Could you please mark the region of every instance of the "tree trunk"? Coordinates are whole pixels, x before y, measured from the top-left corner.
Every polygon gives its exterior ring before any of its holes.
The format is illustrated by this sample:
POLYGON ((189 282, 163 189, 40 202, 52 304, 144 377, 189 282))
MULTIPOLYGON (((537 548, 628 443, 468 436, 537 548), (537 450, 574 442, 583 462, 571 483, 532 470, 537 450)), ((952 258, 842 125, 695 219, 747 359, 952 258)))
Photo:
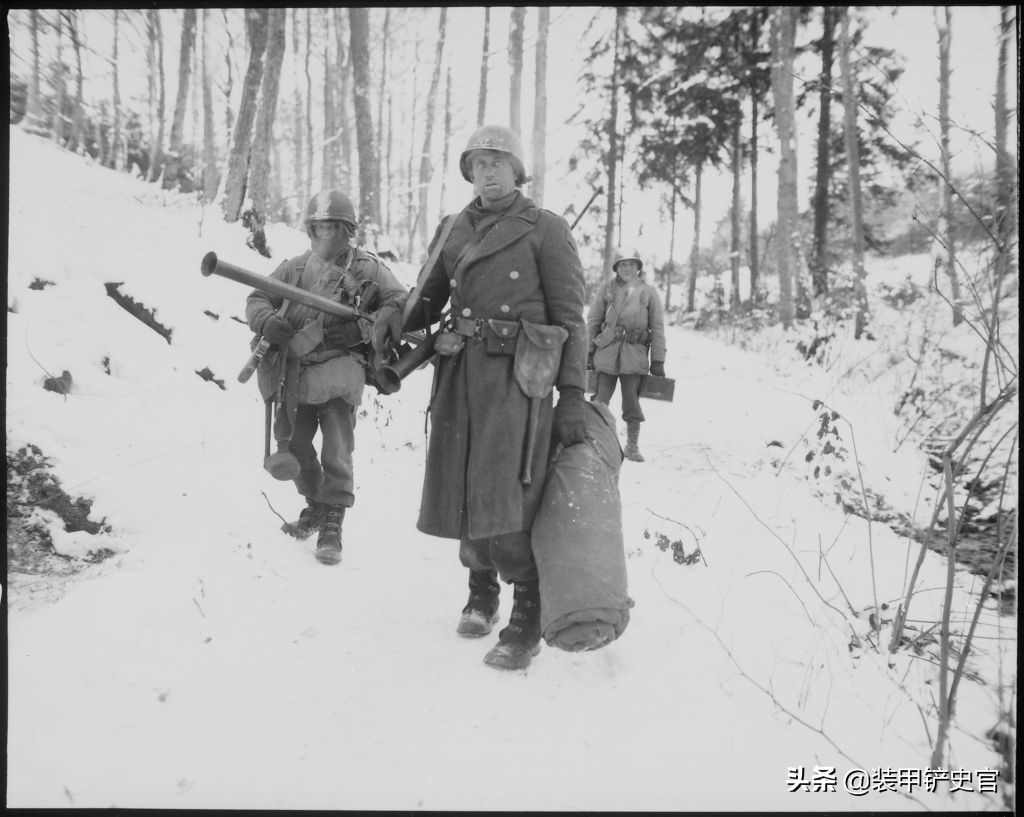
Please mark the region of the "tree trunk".
POLYGON ((324 45, 324 60, 325 72, 323 93, 324 97, 324 124, 322 154, 321 189, 333 188, 337 186, 336 142, 338 137, 334 107, 332 74, 340 68, 337 64, 332 68, 330 57, 329 16, 327 9, 323 9, 324 15, 324 30, 327 35, 324 45))
POLYGON ((388 184, 389 180, 384 171, 384 131, 385 127, 384 112, 384 102, 387 89, 388 69, 387 55, 390 35, 390 5, 385 10, 382 34, 381 77, 378 98, 378 109, 376 141, 376 152, 377 162, 376 177, 378 181, 378 190, 382 193, 378 197, 378 222, 383 228, 384 220, 383 208, 389 194, 388 184))
POLYGON ((112 65, 113 77, 113 125, 111 141, 111 147, 109 159, 111 167, 118 171, 123 171, 125 166, 121 130, 121 109, 119 83, 119 61, 118 57, 119 33, 119 11, 115 7, 114 12, 113 47, 113 61, 112 65))
POLYGON ((812 293, 817 309, 828 294, 828 263, 827 258, 828 244, 829 190, 831 174, 830 155, 832 76, 835 20, 833 7, 825 6, 823 10, 823 31, 821 45, 821 60, 816 178, 814 198, 814 235, 811 262, 812 293))
POLYGON ((184 119, 189 87, 191 63, 191 51, 195 39, 196 9, 185 8, 184 12, 179 60, 179 71, 177 97, 173 116, 167 163, 164 175, 163 185, 164 189, 173 189, 179 185, 181 180, 184 119))
MULTIPOLYGON (((304 154, 305 142, 303 104, 301 87, 298 81, 293 82, 293 104, 294 108, 293 125, 293 149, 295 188, 299 201, 300 212, 304 212, 305 207, 311 197, 311 192, 309 188, 310 180, 306 175, 304 154)), ((300 45, 301 37, 299 19, 299 9, 292 8, 292 41, 293 71, 297 76, 298 68, 300 64, 300 45)))
POLYGON ((377 232, 380 228, 380 181, 378 175, 379 163, 377 154, 372 113, 370 58, 368 43, 370 37, 369 12, 366 7, 349 7, 350 44, 354 82, 353 86, 359 173, 360 205, 360 220, 364 227, 369 222, 377 232))
POLYGON ((859 150, 857 130, 857 87, 851 70, 849 28, 849 10, 844 8, 841 15, 840 59, 844 85, 844 132, 849 172, 849 191, 850 221, 857 310, 855 320, 855 339, 860 339, 865 329, 867 321, 867 300, 865 283, 863 221, 859 166, 859 150))
POLYGON ((307 142, 306 159, 307 163, 305 181, 307 193, 303 206, 305 207, 312 198, 313 172, 314 160, 312 110, 313 104, 313 91, 312 78, 310 70, 310 60, 313 47, 311 25, 312 10, 306 7, 306 45, 304 65, 307 92, 305 113, 306 117, 306 136, 307 142))
POLYGON ((226 141, 229 145, 233 137, 234 118, 231 108, 231 101, 233 89, 233 70, 232 55, 234 48, 234 39, 232 35, 226 9, 222 9, 225 29, 228 39, 228 47, 225 51, 226 74, 227 73, 224 92, 225 100, 225 129, 226 141))
POLYGON ((618 105, 620 45, 625 19, 625 8, 617 6, 614 40, 613 65, 610 86, 610 111, 606 126, 608 141, 608 150, 604 159, 607 177, 608 203, 604 242, 604 258, 603 279, 609 279, 612 274, 612 268, 614 248, 614 233, 616 221, 616 202, 618 185, 616 180, 618 160, 618 105))
POLYGON ((452 118, 451 113, 451 70, 449 65, 446 75, 446 84, 443 145, 440 200, 439 205, 439 220, 445 216, 445 204, 446 182, 449 164, 449 158, 452 118))
POLYGON ((150 131, 152 140, 147 181, 152 182, 159 178, 161 167, 163 163, 163 146, 165 123, 166 89, 165 76, 163 63, 164 55, 162 35, 162 25, 159 9, 151 9, 149 13, 149 27, 153 64, 151 68, 151 93, 154 93, 152 122, 150 131))
POLYGON ((213 81, 212 76, 213 66, 212 45, 211 41, 212 11, 207 7, 203 12, 203 23, 202 78, 203 108, 203 141, 204 171, 202 180, 203 200, 210 203, 215 197, 219 181, 216 144, 215 119, 213 101, 213 81))
POLYGON ((699 248, 702 206, 702 183, 703 163, 698 161, 695 170, 694 221, 694 235, 690 259, 690 267, 688 281, 687 301, 686 312, 693 312, 695 308, 695 294, 696 282, 699 272, 699 248))
POLYGON ((266 65, 262 79, 261 97, 256 119, 252 143, 248 185, 253 213, 250 225, 255 248, 269 258, 263 233, 269 207, 270 151, 274 139, 273 132, 283 59, 286 48, 286 31, 287 9, 273 6, 267 14, 267 42, 266 65))
POLYGON ((738 113, 733 125, 733 154, 732 159, 733 181, 731 216, 730 281, 730 309, 734 312, 738 311, 740 304, 740 285, 741 223, 742 219, 741 206, 741 180, 743 168, 743 154, 741 137, 742 115, 739 108, 738 113))
POLYGON ((233 223, 239 219, 246 194, 252 132, 256 109, 256 102, 263 71, 262 59, 267 43, 268 10, 247 8, 245 14, 249 45, 249 62, 244 81, 240 106, 233 130, 232 145, 227 165, 223 210, 226 222, 233 223))
MULTIPOLYGON (((341 136, 336 143, 336 153, 338 161, 337 181, 354 197, 354 181, 352 169, 352 133, 348 106, 352 96, 352 81, 353 63, 347 37, 344 36, 346 24, 340 7, 334 7, 335 27, 337 42, 337 55, 340 78, 340 91, 335 107, 337 125, 341 136)), ((368 56, 367 55, 366 72, 367 78, 366 83, 367 111, 370 105, 368 56)), ((372 143, 372 115, 370 115, 371 137, 372 143)), ((360 199, 365 195, 360 190, 360 199)), ((362 178, 362 170, 360 170, 360 182, 362 178)), ((367 37, 369 26, 367 18, 367 37)))
POLYGON ((432 150, 431 144, 437 97, 445 40, 447 7, 441 7, 438 39, 435 52, 435 59, 430 88, 427 99, 424 142, 420 160, 418 221, 423 248, 427 246, 429 241, 427 219, 428 188, 433 169, 431 160, 432 150))
POLYGON ((672 191, 670 209, 670 247, 666 278, 666 292, 664 308, 667 315, 671 307, 672 282, 674 271, 674 258, 676 223, 676 205, 678 192, 675 179, 672 180, 672 191))
POLYGON ((388 122, 386 152, 384 167, 384 174, 386 195, 383 200, 383 204, 386 214, 385 232, 390 236, 392 226, 391 217, 392 166, 393 128, 393 100, 391 91, 389 89, 388 98, 388 122))
POLYGON ((997 261, 995 289, 993 296, 993 309, 997 310, 1003 280, 1008 272, 1012 249, 1009 244, 1017 223, 1016 197, 1015 193, 1017 173, 1013 156, 1007 147, 1008 125, 1013 112, 1007 105, 1008 52, 1015 22, 1014 7, 1001 6, 995 104, 996 188, 996 234, 1001 244, 997 261))
POLYGON ((41 128, 40 62, 39 47, 39 30, 41 23, 41 16, 38 9, 32 8, 30 12, 30 28, 32 47, 32 70, 29 82, 25 122, 25 129, 30 132, 40 132, 41 128))
POLYGON ((78 11, 73 9, 69 13, 69 31, 76 58, 76 97, 72 133, 69 142, 69 149, 79 154, 84 153, 84 122, 83 89, 84 83, 81 54, 81 45, 79 34, 78 11))
POLYGON ((485 9, 484 31, 481 62, 477 117, 477 127, 483 126, 485 120, 486 108, 489 40, 490 13, 491 9, 488 5, 485 9))
POLYGON ((63 114, 65 91, 63 64, 63 11, 58 8, 55 12, 57 21, 56 28, 56 55, 54 71, 55 106, 51 123, 51 135, 53 140, 59 144, 63 144, 63 114))
POLYGON ((406 260, 411 262, 413 258, 416 229, 415 206, 415 196, 416 192, 413 173, 415 154, 415 143, 417 84, 417 77, 420 59, 419 54, 419 38, 414 48, 414 61, 411 86, 412 96, 409 151, 407 174, 407 203, 406 226, 407 248, 406 260))
POLYGON ((777 256, 780 292, 779 301, 779 315, 784 328, 790 328, 794 320, 793 282, 796 275, 796 254, 793 244, 798 238, 796 131, 793 75, 796 11, 794 7, 776 6, 772 10, 772 82, 775 100, 776 124, 780 145, 780 161, 778 175, 778 214, 779 236, 777 256))
POLYGON ((511 14, 511 19, 509 39, 509 59, 511 75, 510 80, 510 114, 509 118, 510 128, 518 134, 522 135, 521 116, 521 87, 523 60, 523 44, 526 7, 513 7, 511 14))
MULTIPOLYGON (((758 152, 759 92, 756 86, 751 89, 751 145, 750 150, 751 166, 751 198, 749 252, 750 290, 751 305, 757 306, 759 299, 759 259, 758 194, 758 152)), ((752 51, 757 52, 760 47, 760 10, 755 9, 751 17, 752 51)))
POLYGON ((947 180, 943 185, 943 215, 946 231, 946 272, 950 281, 952 299, 953 325, 957 326, 963 320, 960 308, 960 288, 956 265, 955 242, 955 226, 953 210, 953 197, 949 137, 950 131, 949 108, 950 52, 952 11, 950 6, 935 9, 938 24, 940 67, 940 98, 939 109, 940 131, 940 147, 942 171, 947 180))
POLYGON ((536 51, 535 84, 533 133, 531 148, 533 167, 533 179, 531 183, 531 197, 539 207, 543 207, 544 190, 546 167, 546 119, 547 103, 546 80, 548 35, 550 16, 550 7, 544 6, 538 8, 538 35, 536 51))

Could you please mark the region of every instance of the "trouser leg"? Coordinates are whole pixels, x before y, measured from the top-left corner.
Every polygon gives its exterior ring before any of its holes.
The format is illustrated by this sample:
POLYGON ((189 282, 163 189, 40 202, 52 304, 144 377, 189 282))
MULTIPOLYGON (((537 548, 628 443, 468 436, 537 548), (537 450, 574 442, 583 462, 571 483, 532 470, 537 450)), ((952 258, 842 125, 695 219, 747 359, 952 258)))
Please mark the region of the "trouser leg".
MULTIPOLYGON (((299 493, 309 499, 317 499, 320 488, 324 482, 324 473, 312 442, 318 427, 317 405, 299 404, 296 411, 295 426, 287 449, 298 459, 301 471, 294 481, 299 493)), ((287 437, 288 422, 286 412, 280 411, 275 429, 277 435, 279 427, 287 437)))
POLYGON ((354 503, 354 479, 353 468, 354 432, 356 421, 356 407, 339 398, 335 398, 317 407, 320 430, 323 438, 321 457, 323 481, 315 498, 326 505, 341 505, 350 508, 354 503))
POLYGON ((643 422, 645 418, 640 405, 639 393, 642 374, 624 374, 619 376, 622 388, 622 417, 625 422, 643 422))
POLYGON ((538 581, 538 575, 529 532, 520 531, 479 539, 471 539, 465 536, 460 539, 460 560, 463 565, 471 570, 484 571, 496 570, 505 583, 538 581))
POLYGON ((610 374, 603 372, 598 372, 598 389, 594 399, 595 401, 609 404, 612 397, 615 391, 618 378, 616 375, 610 374))

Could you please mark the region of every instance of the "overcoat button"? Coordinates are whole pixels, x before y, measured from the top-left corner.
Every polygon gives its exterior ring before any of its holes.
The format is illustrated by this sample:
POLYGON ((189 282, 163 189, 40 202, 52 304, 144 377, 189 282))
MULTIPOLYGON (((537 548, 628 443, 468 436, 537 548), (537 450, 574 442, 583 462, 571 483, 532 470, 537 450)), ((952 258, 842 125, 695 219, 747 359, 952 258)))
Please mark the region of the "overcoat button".
POLYGON ((503 313, 507 313, 510 311, 510 307, 507 305, 502 305, 499 310, 503 313))
POLYGON ((451 278, 450 285, 453 289, 454 288, 458 285, 456 280, 451 278))
POLYGON ((514 270, 510 272, 510 278, 514 280, 519 278, 519 272, 514 270))
POLYGON ((471 309, 467 307, 462 310, 462 315, 465 317, 469 317, 471 314, 471 309))

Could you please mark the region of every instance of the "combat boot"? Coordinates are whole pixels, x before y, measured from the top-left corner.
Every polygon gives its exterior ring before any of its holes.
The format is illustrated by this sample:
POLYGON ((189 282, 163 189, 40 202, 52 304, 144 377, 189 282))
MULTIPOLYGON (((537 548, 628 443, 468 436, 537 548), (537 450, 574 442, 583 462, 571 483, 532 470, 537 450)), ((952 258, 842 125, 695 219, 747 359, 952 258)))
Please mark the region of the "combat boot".
POLYGON ((323 524, 321 528, 317 544, 316 556, 317 560, 326 565, 332 565, 340 562, 342 552, 341 527, 345 513, 345 506, 339 505, 327 505, 323 524))
POLYGON ((493 576, 491 571, 470 570, 469 581, 470 594, 468 602, 463 610, 457 629, 459 635, 470 637, 479 637, 489 634, 498 616, 500 586, 493 576))
POLYGON ((630 420, 627 424, 627 444, 624 453, 625 458, 635 462, 645 462, 644 458, 638 448, 638 441, 640 426, 639 422, 630 420))
POLYGON ((499 642, 486 655, 484 660, 488 665, 502 669, 523 669, 529 665, 532 657, 538 654, 541 648, 540 609, 539 581, 514 583, 514 604, 510 619, 509 625, 499 633, 499 642))
POLYGON ((306 501, 307 505, 300 513, 298 520, 293 523, 286 523, 282 526, 282 530, 295 538, 303 540, 308 538, 313 534, 319 531, 325 518, 327 506, 323 503, 307 497, 306 501))

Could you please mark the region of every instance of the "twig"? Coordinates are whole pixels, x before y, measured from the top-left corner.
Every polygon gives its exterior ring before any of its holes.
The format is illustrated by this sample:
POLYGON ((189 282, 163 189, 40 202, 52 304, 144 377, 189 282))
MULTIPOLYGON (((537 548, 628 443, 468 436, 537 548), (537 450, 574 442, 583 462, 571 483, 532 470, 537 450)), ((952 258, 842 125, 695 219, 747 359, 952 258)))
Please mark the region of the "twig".
POLYGON ((877 596, 873 548, 872 524, 870 511, 856 444, 853 426, 850 421, 843 417, 850 429, 851 439, 854 451, 854 456, 862 494, 868 526, 869 553, 871 569, 872 587, 874 603, 874 616, 875 628, 880 630, 881 626, 877 596))
POLYGON ((745 575, 748 577, 762 573, 768 573, 776 576, 786 583, 803 607, 808 618, 812 625, 816 627, 818 626, 811 616, 805 604, 790 583, 778 573, 774 571, 766 569, 752 572, 745 575))
POLYGON ((261 491, 261 493, 264 497, 266 501, 272 512, 280 518, 284 524, 288 524, 286 520, 274 509, 270 501, 265 492, 261 491))

